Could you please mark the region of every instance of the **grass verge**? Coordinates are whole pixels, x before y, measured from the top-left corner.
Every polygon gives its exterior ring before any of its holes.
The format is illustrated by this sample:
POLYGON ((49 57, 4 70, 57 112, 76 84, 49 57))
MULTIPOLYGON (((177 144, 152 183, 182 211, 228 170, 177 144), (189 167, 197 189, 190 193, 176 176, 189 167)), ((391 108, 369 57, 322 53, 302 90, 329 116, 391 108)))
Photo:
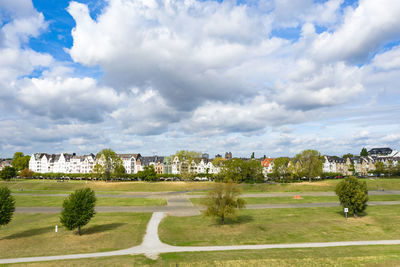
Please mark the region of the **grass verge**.
POLYGON ((218 220, 204 216, 178 217, 169 216, 161 222, 159 230, 160 238, 166 243, 184 246, 198 245, 202 246, 209 245, 269 244, 280 243, 324 242, 337 241, 395 239, 400 239, 400 215, 399 211, 400 205, 391 206, 371 206, 367 208, 367 215, 363 217, 345 219, 342 214, 342 207, 315 208, 277 209, 251 210, 242 210, 238 212, 237 220, 228 220, 225 225, 220 225, 218 220))
MULTIPOLYGON (((307 203, 314 203, 321 202, 319 203, 339 202, 338 197, 336 196, 304 196, 299 199, 295 199, 292 197, 252 197, 244 198, 247 204, 286 204, 307 203)), ((400 195, 369 195, 369 201, 400 201, 400 195)), ((204 202, 204 198, 190 198, 191 202, 196 205, 200 205, 204 202)))
POLYGON ((207 252, 170 253, 161 254, 158 260, 150 260, 141 255, 135 256, 125 256, 63 261, 44 262, 28 264, 23 264, 29 266, 174 266, 200 266, 287 266, 386 266, 400 266, 400 246, 396 245, 394 246, 365 246, 343 247, 319 248, 285 249, 255 250, 207 252))
MULTIPOLYGON (((97 198, 96 206, 162 206, 167 205, 166 199, 140 198, 123 198, 101 197, 97 198)), ((16 200, 16 206, 19 207, 62 207, 63 202, 66 197, 59 197, 37 196, 13 195, 16 200)))
POLYGON ((90 223, 82 228, 82 235, 78 236, 75 231, 70 231, 60 226, 59 215, 47 214, 16 214, 10 224, 2 228, 0 232, 0 244, 1 258, 55 255, 107 251, 126 248, 140 244, 145 232, 146 225, 150 218, 151 213, 99 213, 94 216, 90 223), (55 233, 55 225, 59 226, 58 233, 55 233))

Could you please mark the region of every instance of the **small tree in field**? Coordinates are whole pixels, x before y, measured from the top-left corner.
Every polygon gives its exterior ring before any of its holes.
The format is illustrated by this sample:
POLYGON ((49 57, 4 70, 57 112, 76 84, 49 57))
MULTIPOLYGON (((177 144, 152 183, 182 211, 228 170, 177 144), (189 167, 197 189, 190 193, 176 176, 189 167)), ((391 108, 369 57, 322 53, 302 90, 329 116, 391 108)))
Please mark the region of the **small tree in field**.
POLYGON ((335 192, 338 196, 341 204, 344 208, 348 208, 350 216, 352 213, 356 217, 366 209, 367 205, 368 197, 368 193, 367 186, 365 181, 360 181, 357 177, 351 176, 344 180, 339 183, 336 187, 335 192))
POLYGON ((86 225, 95 214, 95 207, 96 199, 94 191, 89 188, 77 190, 68 197, 68 198, 64 200, 63 206, 63 210, 61 214, 60 221, 68 230, 72 230, 78 228, 78 234, 81 234, 80 230, 82 226, 86 225))
POLYGON ((241 195, 241 190, 234 184, 231 181, 227 183, 216 183, 211 191, 209 192, 205 202, 207 209, 204 213, 205 216, 220 217, 221 219, 221 223, 224 224, 226 216, 235 216, 237 208, 245 208, 245 201, 237 196, 241 195))
POLYGON ((15 210, 15 201, 11 194, 10 190, 6 187, 0 187, 0 226, 5 225, 6 225, 11 221, 13 214, 15 210))

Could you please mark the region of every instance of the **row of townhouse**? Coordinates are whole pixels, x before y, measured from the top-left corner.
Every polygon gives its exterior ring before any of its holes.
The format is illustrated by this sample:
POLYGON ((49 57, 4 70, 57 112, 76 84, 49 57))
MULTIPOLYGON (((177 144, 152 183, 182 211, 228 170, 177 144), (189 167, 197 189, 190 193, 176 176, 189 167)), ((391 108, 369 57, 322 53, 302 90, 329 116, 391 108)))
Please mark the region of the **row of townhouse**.
POLYGON ((357 173, 361 175, 367 175, 372 172, 376 170, 375 164, 378 162, 382 162, 386 166, 390 165, 395 166, 400 162, 400 153, 396 150, 392 150, 389 148, 374 148, 369 151, 369 156, 361 157, 355 157, 343 158, 328 156, 324 156, 323 171, 324 172, 340 173, 343 175, 352 175, 353 173, 357 173))
MULTIPOLYGON (((194 159, 189 162, 188 160, 181 160, 177 157, 171 158, 172 157, 154 156, 146 157, 139 154, 118 154, 127 174, 133 174, 143 170, 145 166, 149 166, 152 165, 158 174, 179 174, 183 172, 187 172, 196 174, 205 173, 214 174, 220 171, 219 167, 215 167, 208 158, 194 159)), ((98 164, 104 165, 105 161, 103 157, 97 158, 94 154, 84 155, 69 154, 65 153, 58 154, 36 153, 31 156, 29 163, 29 169, 38 173, 91 173, 95 165, 98 164)))

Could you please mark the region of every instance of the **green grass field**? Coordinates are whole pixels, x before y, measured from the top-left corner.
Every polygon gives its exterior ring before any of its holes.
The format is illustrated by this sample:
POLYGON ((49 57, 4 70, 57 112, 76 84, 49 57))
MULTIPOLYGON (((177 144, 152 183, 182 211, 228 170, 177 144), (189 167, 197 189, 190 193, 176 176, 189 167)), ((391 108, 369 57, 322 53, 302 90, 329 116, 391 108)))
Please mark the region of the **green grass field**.
MULTIPOLYGON (((247 204, 285 204, 306 203, 315 203, 320 202, 324 203, 335 202, 339 202, 338 197, 336 196, 304 196, 299 199, 295 199, 292 197, 251 197, 243 198, 247 204)), ((400 201, 400 195, 369 195, 369 201, 400 201)), ((205 199, 203 198, 190 198, 191 202, 196 205, 202 205, 205 199)))
POLYGON ((6 186, 14 192, 20 192, 21 188, 25 192, 33 192, 38 193, 44 191, 47 193, 67 193, 79 189, 88 187, 98 192, 116 193, 117 194, 129 192, 159 192, 180 191, 206 189, 211 187, 212 182, 157 182, 153 183, 149 182, 114 182, 92 181, 74 181, 58 182, 55 180, 13 180, 9 181, 0 181, 0 186, 6 186))
MULTIPOLYGON (((7 186, 14 192, 20 192, 21 188, 23 192, 36 193, 68 193, 77 189, 89 187, 99 193, 116 194, 125 194, 131 192, 166 192, 175 191, 206 190, 212 187, 213 182, 157 182, 153 183, 147 182, 121 182, 85 181, 78 181, 58 182, 54 180, 13 180, 8 182, 0 181, 0 186, 7 186)), ((240 185, 244 193, 281 192, 331 191, 333 191, 336 185, 341 180, 326 180, 322 181, 279 184, 244 184, 240 185)), ((400 190, 400 179, 366 179, 369 190, 400 190)))
POLYGON ((126 248, 140 244, 144 235, 146 226, 151 216, 151 213, 98 213, 92 219, 89 224, 83 227, 81 236, 77 235, 75 231, 70 231, 60 226, 60 222, 59 215, 39 214, 16 214, 12 221, 6 227, 2 227, 0 233, 0 252, 1 258, 6 258, 53 255, 92 252, 107 251, 126 248), (54 229, 57 224, 59 227, 59 232, 55 233, 54 229))
POLYGON ((180 266, 198 267, 207 266, 254 266, 258 267, 269 266, 277 267, 286 266, 369 266, 393 267, 400 265, 400 245, 392 246, 365 246, 343 247, 320 248, 286 249, 252 250, 234 251, 183 253, 171 253, 161 254, 158 260, 151 260, 141 255, 133 256, 125 256, 96 258, 77 260, 45 262, 26 264, 22 264, 25 266, 124 266, 169 266, 173 267, 180 266))
MULTIPOLYGON (((167 204, 166 199, 148 198, 123 198, 101 197, 97 198, 96 206, 163 206, 167 204)), ((16 206, 19 207, 62 207, 63 202, 66 197, 48 196, 37 196, 17 195, 13 195, 16 200, 16 206)))
POLYGON ((216 219, 201 216, 181 217, 175 217, 169 216, 161 222, 159 230, 160 237, 164 242, 175 245, 223 245, 246 244, 290 243, 344 241, 359 240, 400 239, 400 204, 391 206, 371 206, 367 208, 367 216, 356 218, 351 217, 347 221, 341 213, 342 207, 316 208, 274 209, 252 210, 240 210, 236 221, 232 220, 221 226, 216 219))

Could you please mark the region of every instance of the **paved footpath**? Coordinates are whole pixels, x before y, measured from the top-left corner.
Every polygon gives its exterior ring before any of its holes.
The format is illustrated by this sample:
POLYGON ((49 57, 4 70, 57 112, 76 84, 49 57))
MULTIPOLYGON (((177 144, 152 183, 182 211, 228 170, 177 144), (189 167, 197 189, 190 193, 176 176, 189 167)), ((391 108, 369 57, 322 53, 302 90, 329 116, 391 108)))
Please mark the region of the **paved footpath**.
POLYGON ((160 253, 181 252, 217 251, 238 250, 252 250, 265 249, 288 248, 304 248, 327 247, 350 246, 377 245, 400 245, 400 240, 386 240, 364 241, 325 242, 323 243, 304 243, 282 244, 249 245, 225 246, 172 246, 161 242, 158 235, 158 226, 166 214, 162 212, 154 212, 147 226, 147 229, 141 245, 121 250, 105 252, 77 254, 53 256, 31 257, 7 259, 0 259, 0 264, 35 262, 45 261, 62 260, 77 259, 99 257, 117 256, 126 255, 134 255, 143 254, 152 259, 156 259, 160 253))

